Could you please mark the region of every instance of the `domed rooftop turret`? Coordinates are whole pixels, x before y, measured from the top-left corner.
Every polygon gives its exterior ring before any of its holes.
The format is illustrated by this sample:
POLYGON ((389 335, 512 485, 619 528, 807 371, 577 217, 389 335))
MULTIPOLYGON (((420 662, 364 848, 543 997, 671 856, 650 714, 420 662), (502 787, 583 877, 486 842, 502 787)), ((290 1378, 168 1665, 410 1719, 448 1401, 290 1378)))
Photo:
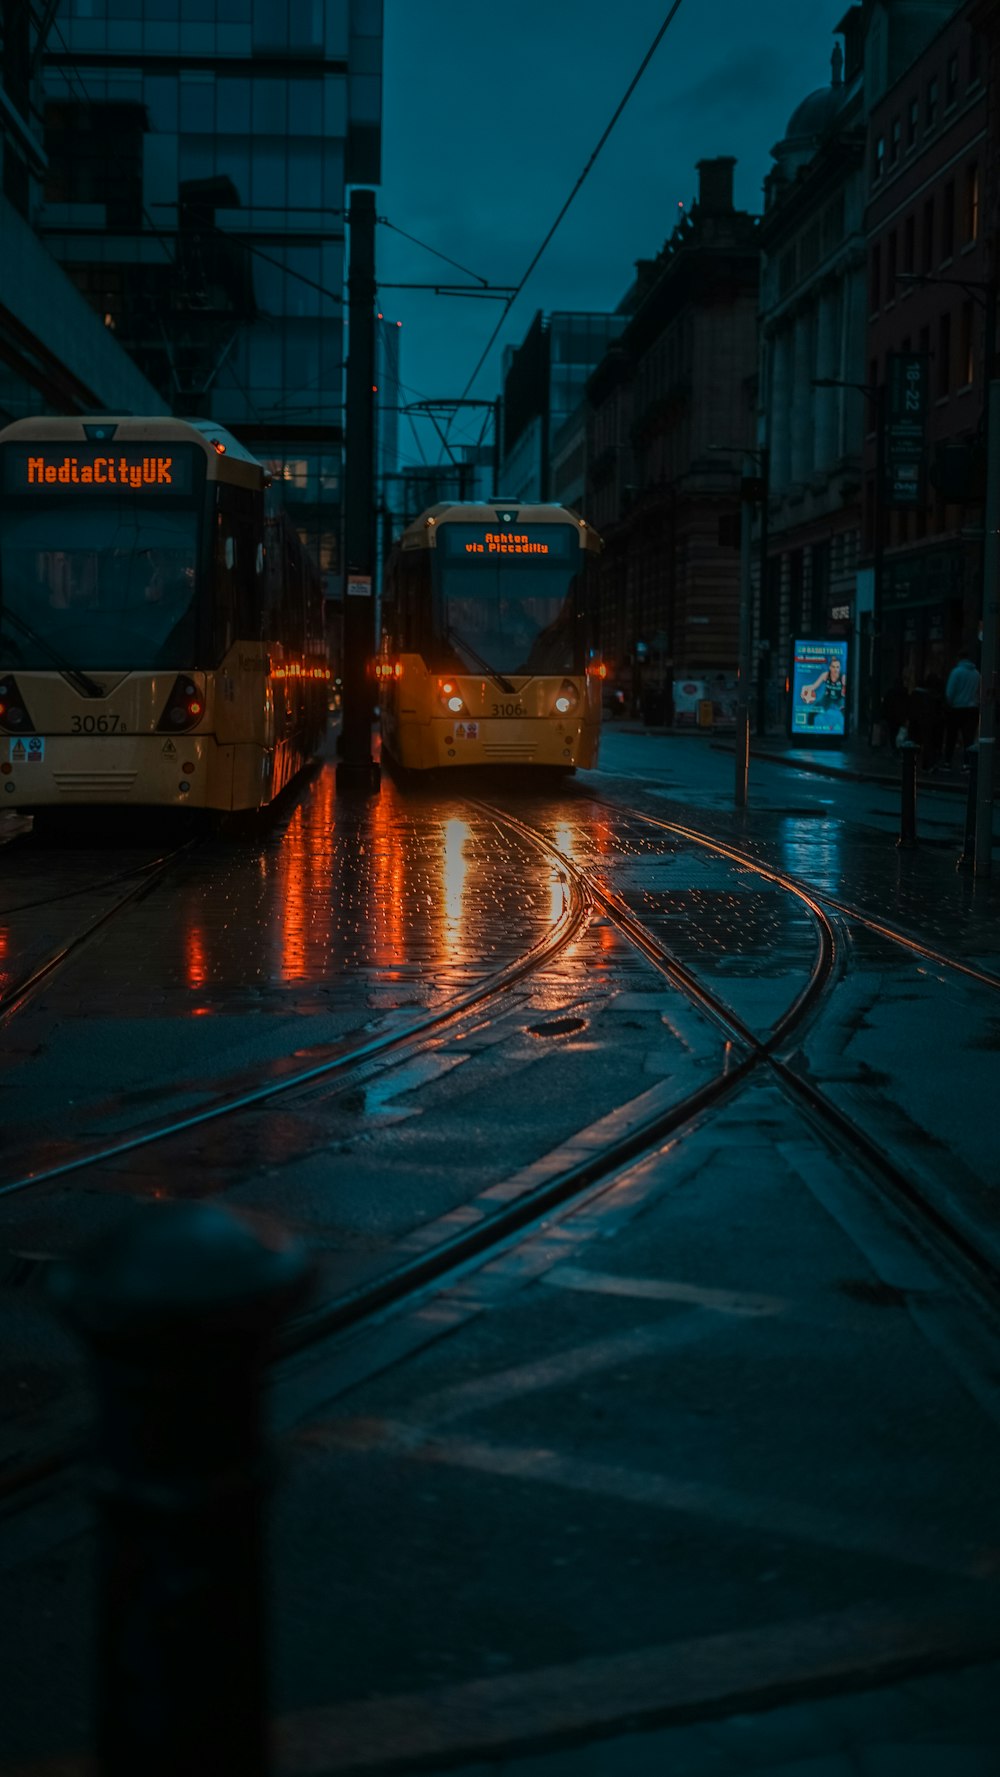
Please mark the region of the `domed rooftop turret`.
POLYGON ((805 141, 814 141, 824 135, 843 106, 846 90, 842 83, 817 89, 801 102, 792 114, 785 132, 784 144, 789 147, 797 147, 805 141))
POLYGON ((843 53, 837 44, 831 57, 832 77, 830 84, 811 93, 793 111, 783 138, 771 151, 780 175, 791 177, 812 158, 821 140, 834 125, 849 96, 850 89, 843 81, 843 53))

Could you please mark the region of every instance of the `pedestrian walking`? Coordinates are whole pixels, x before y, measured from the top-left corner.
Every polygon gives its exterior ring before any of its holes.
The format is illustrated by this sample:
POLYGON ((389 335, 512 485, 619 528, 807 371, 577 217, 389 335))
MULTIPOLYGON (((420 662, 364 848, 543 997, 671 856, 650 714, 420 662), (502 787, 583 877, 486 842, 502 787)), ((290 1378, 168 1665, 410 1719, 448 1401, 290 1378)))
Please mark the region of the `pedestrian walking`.
POLYGON ((975 742, 978 728, 981 681, 979 672, 971 658, 971 648, 962 650, 958 661, 949 675, 945 689, 945 764, 951 766, 957 739, 961 737, 963 749, 963 768, 968 769, 965 755, 975 742))

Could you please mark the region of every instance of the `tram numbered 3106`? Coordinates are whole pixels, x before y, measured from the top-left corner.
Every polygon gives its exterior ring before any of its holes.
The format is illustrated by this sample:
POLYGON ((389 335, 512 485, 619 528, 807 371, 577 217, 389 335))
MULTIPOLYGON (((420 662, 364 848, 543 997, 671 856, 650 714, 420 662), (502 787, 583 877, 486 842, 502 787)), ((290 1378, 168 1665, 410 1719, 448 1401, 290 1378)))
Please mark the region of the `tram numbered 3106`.
POLYGON ((602 545, 596 531, 568 507, 500 501, 442 504, 430 508, 405 530, 388 560, 383 597, 383 636, 376 670, 385 751, 405 769, 498 764, 567 771, 597 763, 604 670, 595 642, 591 568, 602 545))
POLYGON ((268 473, 231 435, 210 421, 104 416, 20 420, 0 432, 0 809, 76 805, 187 806, 224 811, 257 808, 271 801, 314 754, 327 725, 328 678, 320 577, 287 516, 275 506, 268 473))

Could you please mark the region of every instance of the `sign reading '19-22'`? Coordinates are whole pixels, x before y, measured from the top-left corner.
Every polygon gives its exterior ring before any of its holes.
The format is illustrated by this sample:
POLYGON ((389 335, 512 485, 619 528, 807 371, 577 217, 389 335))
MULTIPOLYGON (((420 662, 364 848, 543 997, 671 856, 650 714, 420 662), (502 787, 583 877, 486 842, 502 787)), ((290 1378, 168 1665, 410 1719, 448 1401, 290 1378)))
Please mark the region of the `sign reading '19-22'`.
POLYGON ((100 492, 190 494, 192 487, 192 453, 183 447, 170 453, 132 448, 110 452, 107 447, 41 450, 36 447, 8 448, 5 452, 4 489, 9 493, 100 492))

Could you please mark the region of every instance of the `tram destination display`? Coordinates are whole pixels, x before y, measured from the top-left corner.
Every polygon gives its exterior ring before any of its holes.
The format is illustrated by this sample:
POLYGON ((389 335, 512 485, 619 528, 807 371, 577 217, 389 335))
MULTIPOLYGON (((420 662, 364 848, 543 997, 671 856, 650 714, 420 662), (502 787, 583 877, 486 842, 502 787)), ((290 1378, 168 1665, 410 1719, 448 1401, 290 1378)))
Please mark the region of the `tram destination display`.
POLYGON ((843 737, 846 731, 848 642, 840 639, 798 639, 793 642, 791 728, 793 738, 843 737))
POLYGON ((67 444, 61 440, 58 444, 7 445, 3 450, 5 494, 13 496, 77 493, 82 497, 100 498, 105 494, 191 497, 194 485, 196 453, 190 446, 172 444, 155 446, 67 444))

